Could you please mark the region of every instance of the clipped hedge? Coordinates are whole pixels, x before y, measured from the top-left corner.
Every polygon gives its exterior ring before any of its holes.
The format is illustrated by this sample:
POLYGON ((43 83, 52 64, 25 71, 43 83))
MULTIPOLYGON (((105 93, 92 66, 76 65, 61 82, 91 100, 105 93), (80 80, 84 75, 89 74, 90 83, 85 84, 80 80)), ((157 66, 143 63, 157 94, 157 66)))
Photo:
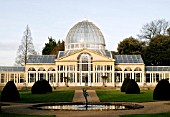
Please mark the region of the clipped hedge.
POLYGON ((20 100, 20 96, 16 86, 13 81, 8 81, 4 88, 3 89, 1 93, 1 101, 8 102, 10 102, 20 100))
POLYGON ((49 83, 49 82, 45 80, 42 80, 35 82, 31 89, 32 94, 43 94, 52 92, 52 88, 49 83))
POLYGON ((153 95, 153 100, 170 100, 170 85, 168 80, 164 79, 163 79, 159 81, 154 90, 153 95))
POLYGON ((138 85, 135 81, 136 80, 130 79, 125 89, 126 94, 140 94, 140 89, 138 85))
POLYGON ((125 89, 127 85, 130 80, 129 78, 125 78, 125 80, 124 80, 122 85, 121 88, 121 92, 125 92, 125 89))

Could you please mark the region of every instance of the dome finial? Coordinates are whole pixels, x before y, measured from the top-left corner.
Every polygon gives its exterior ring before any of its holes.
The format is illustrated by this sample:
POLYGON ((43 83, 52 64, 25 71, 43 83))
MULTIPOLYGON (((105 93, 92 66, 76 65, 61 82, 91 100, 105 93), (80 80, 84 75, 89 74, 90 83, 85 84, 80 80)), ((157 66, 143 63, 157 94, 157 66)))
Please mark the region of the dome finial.
POLYGON ((82 20, 85 22, 88 22, 88 19, 86 17, 82 20))

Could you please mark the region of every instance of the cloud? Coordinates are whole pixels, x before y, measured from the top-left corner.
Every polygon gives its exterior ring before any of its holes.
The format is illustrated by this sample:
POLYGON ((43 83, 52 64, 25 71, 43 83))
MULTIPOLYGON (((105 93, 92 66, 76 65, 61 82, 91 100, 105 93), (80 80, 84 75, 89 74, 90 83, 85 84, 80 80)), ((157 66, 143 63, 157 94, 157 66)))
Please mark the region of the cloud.
POLYGON ((17 43, 17 42, 12 40, 11 42, 11 40, 7 41, 6 40, 4 41, 0 41, 0 50, 3 51, 13 51, 18 49, 19 43, 17 43))
POLYGON ((16 53, 16 51, 15 50, 7 51, 0 50, 0 66, 13 66, 15 61, 16 53))

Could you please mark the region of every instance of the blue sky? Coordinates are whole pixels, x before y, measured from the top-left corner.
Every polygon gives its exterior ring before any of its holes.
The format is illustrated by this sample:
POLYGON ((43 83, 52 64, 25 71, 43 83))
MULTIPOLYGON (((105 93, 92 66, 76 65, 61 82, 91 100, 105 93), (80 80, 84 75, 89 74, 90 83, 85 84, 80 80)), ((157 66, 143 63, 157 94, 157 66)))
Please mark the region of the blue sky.
POLYGON ((142 26, 148 22, 159 19, 166 19, 168 22, 170 19, 169 10, 170 12, 170 0, 0 0, 0 66, 9 66, 14 65, 15 60, 17 51, 22 39, 23 33, 27 24, 28 24, 31 30, 34 45, 36 50, 40 53, 46 42, 48 42, 48 36, 51 36, 57 40, 60 39, 65 39, 66 36, 70 28, 79 21, 81 21, 85 18, 92 22, 101 29, 105 38, 106 44, 106 49, 116 51, 118 43, 124 39, 131 36, 135 37, 139 33, 142 26))

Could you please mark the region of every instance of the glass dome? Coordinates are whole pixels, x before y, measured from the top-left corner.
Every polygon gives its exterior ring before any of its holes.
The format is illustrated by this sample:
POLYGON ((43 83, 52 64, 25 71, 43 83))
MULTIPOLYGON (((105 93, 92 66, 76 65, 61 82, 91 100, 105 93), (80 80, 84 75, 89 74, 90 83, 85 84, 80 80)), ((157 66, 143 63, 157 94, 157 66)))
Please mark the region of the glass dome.
POLYGON ((84 20, 81 22, 79 22, 72 27, 68 33, 65 41, 65 50, 68 51, 70 50, 71 51, 77 50, 85 48, 98 51, 104 51, 105 49, 105 42, 104 37, 102 33, 98 27, 93 24, 94 23, 87 21, 89 20, 84 20))

